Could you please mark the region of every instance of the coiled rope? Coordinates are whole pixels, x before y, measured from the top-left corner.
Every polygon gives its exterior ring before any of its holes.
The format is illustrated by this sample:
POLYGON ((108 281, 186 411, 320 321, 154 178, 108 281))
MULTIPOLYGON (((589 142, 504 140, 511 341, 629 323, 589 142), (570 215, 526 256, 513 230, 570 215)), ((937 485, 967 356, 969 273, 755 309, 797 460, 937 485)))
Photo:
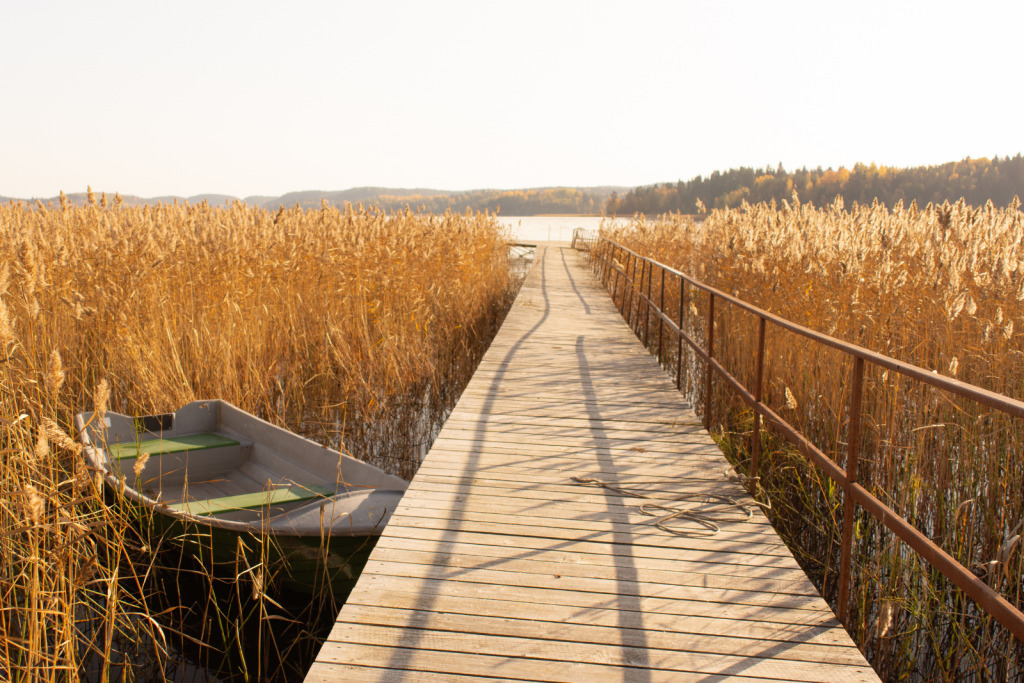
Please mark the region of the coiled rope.
MULTIPOLYGON (((657 503, 644 503, 639 506, 640 513, 656 518, 655 527, 675 535, 702 538, 715 537, 721 530, 720 524, 748 522, 753 518, 753 506, 728 496, 704 492, 683 492, 657 503), (698 529, 688 529, 669 525, 682 520, 699 525, 698 529), (683 507, 669 504, 668 503, 696 502, 697 506, 683 507)), ((606 489, 625 497, 654 499, 650 492, 616 485, 599 479, 573 476, 572 481, 579 485, 606 489)), ((713 480, 681 477, 675 477, 659 480, 642 480, 633 482, 629 485, 655 485, 664 487, 667 482, 700 482, 704 484, 712 483, 713 480)))

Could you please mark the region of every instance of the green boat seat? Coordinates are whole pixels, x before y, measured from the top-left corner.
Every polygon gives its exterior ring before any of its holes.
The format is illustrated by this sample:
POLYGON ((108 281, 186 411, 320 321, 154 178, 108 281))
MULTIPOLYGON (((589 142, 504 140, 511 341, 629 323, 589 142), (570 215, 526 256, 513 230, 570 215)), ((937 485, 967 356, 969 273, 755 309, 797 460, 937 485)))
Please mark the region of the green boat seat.
POLYGON ((161 438, 129 443, 116 444, 106 449, 112 460, 118 460, 138 457, 144 454, 155 455, 192 451, 240 445, 240 441, 215 433, 206 433, 167 438, 161 438))
POLYGON ((209 499, 197 500, 169 505, 170 509, 179 512, 185 512, 201 516, 208 516, 228 512, 298 502, 335 495, 336 491, 324 487, 291 485, 269 490, 209 499))

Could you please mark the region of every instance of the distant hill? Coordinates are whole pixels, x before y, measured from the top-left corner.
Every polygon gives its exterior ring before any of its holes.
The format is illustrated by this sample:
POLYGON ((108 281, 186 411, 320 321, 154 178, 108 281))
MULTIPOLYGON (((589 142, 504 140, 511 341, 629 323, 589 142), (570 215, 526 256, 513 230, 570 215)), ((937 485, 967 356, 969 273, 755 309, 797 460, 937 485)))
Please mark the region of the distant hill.
MULTIPOLYGON (((500 212, 504 215, 569 214, 599 214, 605 204, 615 193, 629 191, 629 187, 611 186, 593 187, 553 187, 510 190, 486 189, 459 192, 422 188, 359 187, 336 191, 307 190, 287 193, 279 196, 266 196, 254 195, 243 198, 222 194, 199 194, 188 197, 166 196, 143 198, 132 195, 120 195, 124 205, 129 206, 162 203, 181 203, 198 204, 204 201, 215 207, 240 201, 250 206, 275 210, 282 206, 288 207, 319 208, 324 200, 331 206, 342 207, 347 204, 374 205, 390 211, 401 210, 407 206, 413 210, 424 210, 434 213, 442 213, 449 209, 458 212, 466 210, 500 212)), ((59 204, 59 197, 23 198, 0 197, 0 202, 21 201, 28 203, 59 204)), ((88 201, 87 193, 71 193, 66 195, 67 201, 75 205, 86 205, 88 201)), ((112 202, 115 194, 109 191, 106 198, 112 202)), ((98 202, 103 193, 97 190, 94 194, 98 202)))
MULTIPOLYGON (((304 208, 320 208, 322 200, 326 200, 330 205, 340 206, 346 203, 379 204, 379 199, 384 196, 391 197, 397 196, 410 198, 421 197, 453 196, 453 193, 440 190, 426 189, 395 189, 379 187, 359 187, 338 191, 304 191, 287 193, 278 197, 270 198, 261 205, 267 208, 276 208, 282 205, 289 207, 298 204, 304 208)), ((246 203, 251 203, 254 198, 246 198, 246 203)))

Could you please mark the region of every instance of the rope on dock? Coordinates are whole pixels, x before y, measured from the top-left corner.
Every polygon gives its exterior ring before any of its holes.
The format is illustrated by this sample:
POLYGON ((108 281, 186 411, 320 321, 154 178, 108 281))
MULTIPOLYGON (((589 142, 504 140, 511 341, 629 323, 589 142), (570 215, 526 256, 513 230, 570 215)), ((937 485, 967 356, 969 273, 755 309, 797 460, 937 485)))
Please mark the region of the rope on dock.
MULTIPOLYGON (((684 492, 666 500, 671 503, 694 502, 711 507, 681 507, 659 503, 643 503, 638 508, 642 514, 657 518, 654 525, 664 531, 675 535, 702 538, 715 537, 721 530, 720 524, 751 521, 753 514, 751 506, 728 496, 702 492, 684 492), (676 520, 686 520, 700 525, 704 529, 687 529, 669 525, 676 520), (736 511, 742 512, 742 518, 737 518, 736 511)), ((622 487, 599 479, 573 476, 572 481, 579 485, 602 488, 626 497, 653 499, 652 492, 622 487)), ((667 478, 667 482, 698 482, 706 483, 710 480, 681 477, 667 478)), ((632 485, 665 485, 666 479, 635 481, 632 485)), ((675 492, 662 490, 658 492, 671 494, 675 492)))

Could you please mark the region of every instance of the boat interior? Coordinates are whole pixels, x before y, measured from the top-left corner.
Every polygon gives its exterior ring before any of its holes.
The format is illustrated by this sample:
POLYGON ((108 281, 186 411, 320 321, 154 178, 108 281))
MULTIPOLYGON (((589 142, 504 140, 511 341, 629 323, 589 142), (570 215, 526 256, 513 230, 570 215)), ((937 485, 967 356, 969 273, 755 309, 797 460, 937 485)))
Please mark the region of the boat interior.
POLYGON ((172 512, 252 524, 264 524, 269 520, 313 506, 319 508, 323 501, 332 498, 332 510, 343 500, 356 507, 371 494, 382 500, 385 491, 396 504, 408 482, 261 420, 222 401, 195 401, 173 413, 135 418, 108 411, 102 418, 92 413, 80 414, 78 427, 89 456, 117 482, 152 504, 165 506, 172 512))

